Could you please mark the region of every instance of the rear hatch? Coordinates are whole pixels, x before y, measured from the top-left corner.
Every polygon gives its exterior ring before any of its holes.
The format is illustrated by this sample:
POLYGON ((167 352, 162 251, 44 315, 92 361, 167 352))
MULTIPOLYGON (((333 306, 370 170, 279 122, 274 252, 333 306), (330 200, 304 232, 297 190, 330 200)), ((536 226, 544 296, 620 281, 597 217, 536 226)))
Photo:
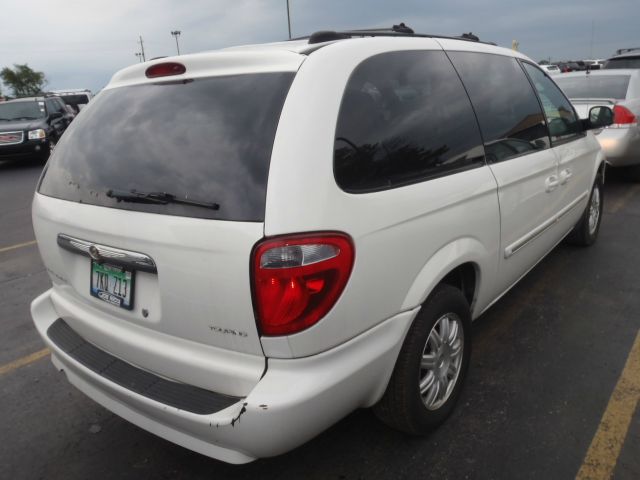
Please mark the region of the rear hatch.
POLYGON ((600 72, 573 76, 566 76, 554 77, 554 79, 570 100, 574 106, 580 118, 586 119, 591 108, 595 106, 607 106, 610 108, 621 100, 626 98, 628 88, 630 79, 630 75, 607 75, 600 72))
MULTIPOLYGON (((70 324, 95 336, 87 339, 105 349, 116 344, 106 328, 102 338, 89 328, 90 317, 114 323, 113 332, 130 330, 164 342, 173 337, 182 345, 263 356, 252 307, 249 264, 252 247, 263 235, 266 190, 271 151, 282 107, 300 60, 292 55, 286 71, 270 71, 263 57, 258 73, 234 73, 227 60, 224 75, 204 75, 202 71, 190 79, 189 57, 183 57, 188 73, 160 81, 134 80, 139 72, 127 72, 125 85, 103 90, 85 109, 58 144, 42 178, 33 205, 34 226, 45 265, 54 284, 54 297, 59 314, 67 314, 70 324)), ((194 64, 203 65, 202 56, 194 64)), ((276 68, 283 70, 282 60, 276 68)))

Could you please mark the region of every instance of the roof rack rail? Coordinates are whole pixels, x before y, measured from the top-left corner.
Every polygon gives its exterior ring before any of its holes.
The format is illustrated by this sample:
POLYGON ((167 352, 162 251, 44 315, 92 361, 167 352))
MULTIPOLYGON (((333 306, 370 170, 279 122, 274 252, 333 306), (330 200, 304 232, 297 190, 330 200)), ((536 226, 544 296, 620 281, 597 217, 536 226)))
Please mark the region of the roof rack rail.
POLYGON ((432 34, 425 34, 415 33, 414 30, 402 23, 388 28, 376 28, 356 30, 340 31, 319 31, 315 32, 308 37, 300 37, 295 40, 308 39, 308 44, 314 44, 357 37, 374 37, 378 36, 391 37, 407 37, 430 38, 436 38, 462 40, 484 43, 493 45, 497 45, 492 42, 481 42, 479 37, 470 32, 457 36, 451 36, 432 34))

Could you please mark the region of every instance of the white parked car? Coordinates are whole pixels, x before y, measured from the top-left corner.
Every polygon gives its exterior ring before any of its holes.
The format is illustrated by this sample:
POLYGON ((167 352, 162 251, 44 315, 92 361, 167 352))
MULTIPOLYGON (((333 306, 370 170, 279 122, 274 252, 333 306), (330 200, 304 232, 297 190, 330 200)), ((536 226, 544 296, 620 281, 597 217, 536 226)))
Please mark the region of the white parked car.
POLYGON ((551 75, 557 75, 561 73, 562 73, 560 69, 557 65, 538 65, 541 69, 551 75))
POLYGON ((67 89, 65 90, 54 90, 49 92, 51 95, 60 97, 64 102, 74 110, 75 114, 78 114, 89 102, 94 97, 91 91, 87 89, 67 89))
POLYGON ((379 31, 375 32, 322 32, 301 40, 160 59, 121 70, 67 130, 48 165, 33 200, 33 223, 40 251, 54 286, 32 302, 32 316, 58 367, 77 388, 102 405, 146 430, 203 454, 235 464, 280 454, 305 442, 359 407, 372 407, 388 425, 420 435, 444 421, 459 397, 471 354, 471 324, 568 234, 583 246, 594 242, 600 226, 604 161, 598 144, 560 90, 539 67, 518 52, 470 40, 379 31))

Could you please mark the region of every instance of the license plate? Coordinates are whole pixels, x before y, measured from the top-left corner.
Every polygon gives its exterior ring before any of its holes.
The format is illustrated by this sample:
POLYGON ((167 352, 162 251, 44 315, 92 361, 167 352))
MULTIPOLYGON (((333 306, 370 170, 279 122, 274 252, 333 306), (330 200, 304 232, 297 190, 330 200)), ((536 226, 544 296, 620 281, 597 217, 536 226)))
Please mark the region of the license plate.
POLYGON ((133 309, 133 300, 135 271, 125 269, 121 267, 104 263, 98 263, 92 260, 91 263, 91 280, 90 291, 91 295, 113 305, 129 310, 133 309))

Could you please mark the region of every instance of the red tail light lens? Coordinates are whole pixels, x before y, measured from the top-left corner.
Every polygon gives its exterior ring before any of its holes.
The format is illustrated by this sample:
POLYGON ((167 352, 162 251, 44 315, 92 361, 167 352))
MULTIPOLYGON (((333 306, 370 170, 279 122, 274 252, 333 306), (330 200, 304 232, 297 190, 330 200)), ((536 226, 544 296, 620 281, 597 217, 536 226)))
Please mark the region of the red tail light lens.
POLYGON ((146 77, 150 78, 154 78, 168 76, 178 75, 182 74, 186 72, 186 67, 180 63, 172 62, 166 62, 153 65, 147 68, 145 72, 146 77))
POLYGON ((615 105, 613 108, 614 118, 613 123, 616 125, 623 125, 635 123, 637 122, 637 118, 630 110, 623 106, 619 105, 615 105))
POLYGON ((264 240, 254 248, 252 261, 253 275, 253 300, 259 329, 262 335, 269 336, 286 335, 296 333, 317 323, 334 305, 343 291, 351 272, 354 259, 354 249, 351 239, 347 235, 336 233, 297 235, 264 240))

